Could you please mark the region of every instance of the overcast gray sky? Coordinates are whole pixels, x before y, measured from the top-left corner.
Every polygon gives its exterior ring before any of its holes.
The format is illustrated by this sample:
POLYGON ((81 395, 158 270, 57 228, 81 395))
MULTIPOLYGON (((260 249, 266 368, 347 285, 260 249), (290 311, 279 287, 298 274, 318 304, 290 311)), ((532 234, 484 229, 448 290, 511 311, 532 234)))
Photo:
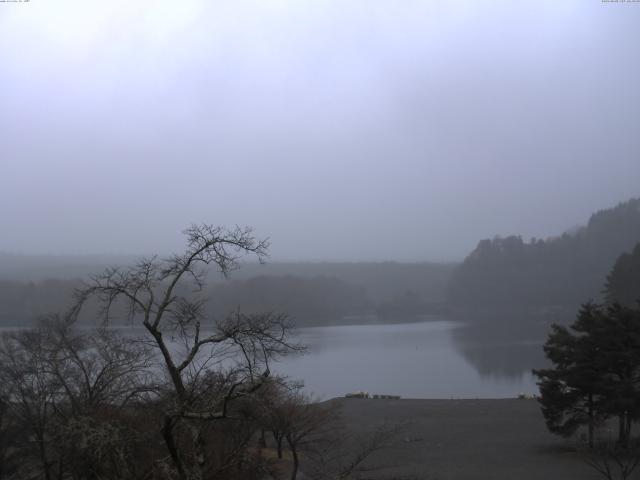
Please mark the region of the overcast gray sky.
POLYGON ((271 237, 273 260, 460 260, 482 238, 513 233, 543 238, 585 221, 591 212, 640 194, 640 3, 614 3, 597 0, 414 1, 368 0, 98 1, 32 0, 27 3, 0 3, 0 251, 27 253, 147 253, 177 251, 182 245, 181 230, 192 222, 253 225, 260 235, 271 237))

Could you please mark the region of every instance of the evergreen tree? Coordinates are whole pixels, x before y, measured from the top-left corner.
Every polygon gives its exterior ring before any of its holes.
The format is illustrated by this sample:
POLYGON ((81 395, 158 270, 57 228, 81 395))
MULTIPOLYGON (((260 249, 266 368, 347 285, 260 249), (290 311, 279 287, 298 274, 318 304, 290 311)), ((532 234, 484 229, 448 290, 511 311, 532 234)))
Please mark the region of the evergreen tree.
POLYGON ((533 371, 539 379, 541 408, 548 427, 551 432, 567 437, 573 435, 582 424, 588 426, 590 446, 593 444, 595 426, 602 420, 616 416, 619 421, 618 441, 623 446, 627 445, 630 437, 632 423, 640 418, 640 309, 633 309, 617 304, 610 305, 606 308, 592 303, 583 305, 574 323, 568 328, 555 325, 544 346, 545 352, 554 367, 533 371))
POLYGON ((634 307, 640 300, 640 243, 638 243, 631 253, 625 253, 619 256, 607 278, 604 292, 607 303, 611 304, 615 303, 619 303, 628 307, 634 307))
POLYGON ((545 354, 553 364, 553 368, 536 370, 532 373, 539 378, 540 395, 539 399, 548 429, 552 432, 565 437, 573 435, 580 426, 587 425, 589 434, 589 445, 593 444, 594 430, 596 423, 604 416, 600 409, 602 386, 602 373, 599 369, 598 350, 593 332, 601 321, 601 311, 596 304, 588 303, 582 306, 576 321, 569 329, 563 326, 553 325, 552 330, 544 346, 545 354))
POLYGON ((640 419, 640 310, 627 307, 617 304, 608 306, 599 326, 595 333, 598 348, 597 363, 597 369, 603 374, 601 383, 603 403, 602 408, 608 415, 618 417, 619 421, 619 441, 623 446, 629 442, 632 422, 640 419))

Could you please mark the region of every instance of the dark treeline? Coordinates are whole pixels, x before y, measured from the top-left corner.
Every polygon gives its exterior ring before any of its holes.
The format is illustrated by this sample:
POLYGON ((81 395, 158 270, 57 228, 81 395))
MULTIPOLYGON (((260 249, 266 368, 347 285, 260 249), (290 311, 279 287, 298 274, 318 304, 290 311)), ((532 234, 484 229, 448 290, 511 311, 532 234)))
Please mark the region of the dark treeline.
MULTIPOLYGON (((513 318, 515 311, 527 324, 526 318, 552 317, 554 321, 564 316, 566 320, 585 299, 601 300, 603 284, 616 259, 622 254, 629 254, 619 260, 620 275, 638 268, 630 253, 640 240, 640 199, 634 199, 592 215, 587 225, 557 237, 525 241, 519 236, 482 240, 462 264, 374 262, 364 263, 271 263, 264 265, 245 265, 228 280, 213 276, 209 278, 209 312, 220 318, 232 310, 289 312, 299 326, 377 321, 386 322, 419 320, 426 315, 450 312, 473 312, 473 321, 503 317, 505 311, 513 318)), ((25 256, 0 254, 0 325, 23 325, 48 312, 63 310, 74 288, 93 271, 107 266, 131 264, 131 257, 79 257, 25 256)), ((633 302, 636 286, 623 279, 629 290, 622 303, 633 302)))
POLYGON ((375 311, 374 304, 363 287, 355 286, 333 277, 304 277, 285 276, 262 276, 228 282, 221 282, 212 286, 208 309, 215 317, 220 318, 236 308, 249 313, 265 311, 287 312, 296 322, 297 326, 338 323, 346 317, 367 315, 375 311))
MULTIPOLYGON (((221 318, 236 309, 249 312, 272 311, 289 313, 298 326, 349 323, 368 321, 404 321, 417 319, 424 315, 441 311, 447 282, 454 267, 447 264, 405 264, 388 262, 384 263, 347 264, 331 263, 307 264, 270 264, 262 266, 245 266, 225 281, 218 277, 207 286, 207 294, 210 299, 206 306, 208 312, 216 318, 221 318)), ((65 311, 73 291, 82 281, 65 274, 61 264, 53 269, 61 278, 35 281, 0 280, 0 325, 25 325, 52 311, 65 311)), ((85 268, 76 263, 70 271, 79 272, 85 268)), ((38 272, 28 269, 37 280, 38 272)), ((24 272, 15 276, 23 280, 24 272)))
MULTIPOLYGON (((440 284, 428 289, 422 284, 407 283, 406 276, 394 286, 388 284, 385 293, 377 296, 355 279, 351 283, 333 276, 300 277, 291 275, 263 276, 214 284, 212 288, 210 311, 216 316, 224 315, 235 308, 250 312, 269 311, 287 312, 295 319, 297 326, 378 321, 391 322, 416 320, 425 315, 439 313, 443 310, 442 287, 445 283, 443 278, 439 278, 440 284)), ((421 275, 430 274, 434 283, 435 274, 426 269, 421 275)), ((385 271, 383 267, 377 277, 384 278, 385 271)), ((376 277, 371 277, 368 282, 375 283, 376 277)), ((444 277, 446 270, 442 269, 439 273, 444 277)))
POLYGON ((363 288, 368 296, 378 302, 391 302, 408 292, 413 292, 423 299, 428 302, 440 302, 444 300, 448 283, 457 264, 449 263, 418 262, 414 263, 388 262, 324 262, 312 263, 275 262, 264 265, 245 264, 238 272, 234 272, 234 279, 242 280, 264 275, 273 276, 283 276, 287 275, 304 278, 315 277, 334 277, 346 283, 363 288))
POLYGON ((603 283, 614 262, 621 254, 631 251, 640 240, 640 199, 634 199, 618 205, 614 208, 600 211, 592 215, 587 225, 572 232, 544 240, 531 239, 528 243, 518 236, 481 240, 476 248, 457 269, 452 278, 447 295, 449 303, 458 307, 489 311, 521 307, 529 312, 546 313, 559 309, 574 311, 576 307, 587 299, 600 300, 602 293, 603 283))
POLYGON ((631 200, 611 209, 598 212, 592 216, 587 225, 555 238, 525 242, 517 236, 481 241, 454 273, 447 294, 449 315, 468 324, 466 328, 457 329, 452 336, 457 348, 482 375, 518 376, 536 366, 545 366, 542 344, 552 324, 569 325, 579 305, 587 300, 616 302, 632 308, 640 297, 640 200, 631 200))
MULTIPOLYGON (((302 278, 321 277, 332 277, 352 285, 364 288, 368 296, 379 301, 391 301, 411 290, 429 302, 441 302, 444 298, 447 284, 457 264, 447 263, 420 262, 414 263, 384 262, 269 262, 263 265, 243 264, 241 269, 233 273, 231 280, 244 280, 264 276, 275 277, 290 276, 302 278)), ((0 252, 0 281, 23 282, 33 282, 37 283, 50 279, 60 279, 73 280, 87 277, 96 272, 108 267, 128 265, 137 261, 140 256, 77 256, 13 255, 0 252)), ((219 275, 211 274, 210 282, 220 281, 219 275)))
MULTIPOLYGON (((508 377, 518 376, 535 365, 539 367, 549 363, 545 360, 541 341, 548 335, 552 323, 569 324, 571 319, 575 320, 575 312, 565 315, 515 314, 511 312, 497 312, 481 315, 470 312, 459 318, 467 323, 467 327, 454 330, 453 339, 459 351, 482 375, 508 377)), ((623 253, 614 264, 601 287, 606 306, 617 305, 616 309, 606 313, 617 315, 623 309, 634 309, 637 317, 640 298, 640 242, 631 253, 623 253)), ((600 310, 607 310, 604 306, 600 310)))
POLYGON ((71 279, 84 278, 109 266, 125 266, 138 260, 139 256, 111 255, 23 255, 0 252, 0 281, 39 282, 49 279, 71 279))
POLYGON ((237 312, 217 320, 208 318, 206 310, 205 270, 214 264, 223 274, 236 270, 240 258, 249 254, 263 260, 268 243, 255 237, 250 228, 229 230, 208 225, 196 225, 187 230, 187 246, 184 253, 165 260, 143 260, 122 269, 109 268, 97 274, 75 291, 71 309, 63 315, 54 314, 38 322, 36 328, 11 330, 0 334, 0 478, 14 480, 175 479, 179 480, 296 478, 302 465, 305 477, 320 480, 355 479, 361 467, 371 471, 365 460, 388 443, 395 430, 379 422, 366 437, 346 434, 335 403, 319 404, 300 391, 300 383, 271 376, 270 364, 285 356, 301 353, 305 347, 295 342, 287 315, 267 313, 245 314, 237 312), (119 319, 139 328, 127 333, 107 328, 78 328, 78 319, 87 306, 95 324, 108 327, 119 319), (113 312, 114 301, 119 304, 120 312, 113 312))
POLYGON ((37 283, 31 282, 21 282, 4 280, 0 282, 0 326, 12 326, 29 325, 36 319, 49 313, 64 310, 70 302, 74 288, 80 286, 80 281, 64 279, 49 279, 37 283))
POLYGON ((636 307, 640 298, 640 244, 639 242, 631 253, 623 253, 617 260, 608 276, 605 287, 605 299, 609 304, 618 303, 627 307, 636 307))

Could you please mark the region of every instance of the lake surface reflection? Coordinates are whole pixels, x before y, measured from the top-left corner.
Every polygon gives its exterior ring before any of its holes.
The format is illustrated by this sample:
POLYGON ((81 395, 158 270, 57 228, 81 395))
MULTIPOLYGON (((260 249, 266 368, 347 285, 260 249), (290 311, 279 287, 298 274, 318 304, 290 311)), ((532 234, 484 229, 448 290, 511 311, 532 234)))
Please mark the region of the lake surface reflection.
POLYGON ((444 320, 419 323, 320 327, 298 329, 299 340, 310 348, 305 356, 289 357, 271 366, 274 373, 287 375, 292 379, 304 380, 306 390, 324 399, 343 395, 348 392, 362 390, 371 393, 399 395, 406 398, 496 398, 515 397, 521 392, 532 394, 538 392, 530 368, 540 366, 542 359, 542 343, 521 341, 486 344, 465 336, 464 332, 469 332, 464 324, 444 320))

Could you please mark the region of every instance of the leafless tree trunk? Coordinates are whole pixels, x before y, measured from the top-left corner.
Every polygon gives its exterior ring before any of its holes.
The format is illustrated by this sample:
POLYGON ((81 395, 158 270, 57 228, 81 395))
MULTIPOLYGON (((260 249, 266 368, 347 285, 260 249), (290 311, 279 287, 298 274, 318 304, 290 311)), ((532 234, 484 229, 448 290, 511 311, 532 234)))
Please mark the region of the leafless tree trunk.
POLYGON ((291 480, 296 480, 299 468, 299 459, 298 455, 297 446, 295 442, 287 438, 292 455, 292 465, 291 480))

